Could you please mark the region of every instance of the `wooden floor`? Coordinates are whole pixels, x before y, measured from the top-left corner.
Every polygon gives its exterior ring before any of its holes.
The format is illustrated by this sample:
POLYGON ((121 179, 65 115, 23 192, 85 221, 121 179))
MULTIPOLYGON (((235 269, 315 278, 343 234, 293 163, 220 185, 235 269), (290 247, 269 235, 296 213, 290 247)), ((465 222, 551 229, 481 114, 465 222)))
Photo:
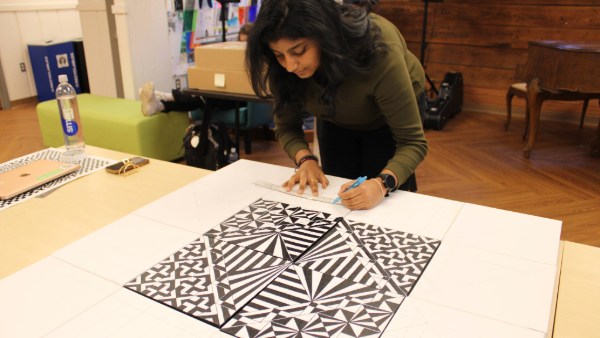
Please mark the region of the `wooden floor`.
MULTIPOLYGON (((522 151, 525 144, 521 137, 524 126, 524 119, 514 116, 509 132, 503 129, 504 117, 500 115, 464 112, 449 122, 442 131, 427 130, 426 134, 430 144, 430 153, 417 172, 419 193, 545 217, 563 220, 562 239, 600 247, 600 158, 590 156, 588 145, 595 131, 593 127, 585 127, 581 131, 576 125, 546 121, 542 121, 540 134, 530 159, 523 158, 522 151)), ((24 103, 5 111, 0 109, 0 162, 44 148, 41 138, 35 111, 35 103, 24 103)), ((242 158, 292 167, 292 163, 274 141, 265 141, 258 137, 252 142, 253 152, 250 156, 242 153, 242 158)))

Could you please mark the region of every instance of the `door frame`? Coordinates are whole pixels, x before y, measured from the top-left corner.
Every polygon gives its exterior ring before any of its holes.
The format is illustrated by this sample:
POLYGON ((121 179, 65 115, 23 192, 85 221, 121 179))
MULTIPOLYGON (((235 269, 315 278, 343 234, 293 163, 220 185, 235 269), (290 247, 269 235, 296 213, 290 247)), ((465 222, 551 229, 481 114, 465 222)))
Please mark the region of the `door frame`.
POLYGON ((8 88, 6 84, 5 78, 2 65, 1 56, 0 57, 0 104, 2 109, 5 110, 10 109, 11 105, 10 98, 8 92, 8 88))

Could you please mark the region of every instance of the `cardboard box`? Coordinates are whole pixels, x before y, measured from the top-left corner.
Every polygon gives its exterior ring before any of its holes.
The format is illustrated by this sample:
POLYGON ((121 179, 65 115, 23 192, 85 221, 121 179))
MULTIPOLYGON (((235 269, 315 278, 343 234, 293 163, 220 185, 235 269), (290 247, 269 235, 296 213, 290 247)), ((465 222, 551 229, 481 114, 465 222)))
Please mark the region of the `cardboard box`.
POLYGON ((245 94, 254 95, 250 82, 247 75, 246 71, 226 70, 214 70, 200 69, 196 67, 190 67, 188 70, 188 86, 191 88, 239 94, 245 94))
POLYGON ((245 60, 246 42, 233 41, 231 42, 226 42, 204 45, 196 47, 194 51, 195 65, 198 69, 233 70, 245 70, 245 60))
POLYGON ((225 42, 200 46, 195 48, 194 54, 196 66, 188 68, 188 87, 193 88, 232 93, 248 94, 252 95, 254 94, 249 81, 245 67, 245 58, 246 42, 225 42))

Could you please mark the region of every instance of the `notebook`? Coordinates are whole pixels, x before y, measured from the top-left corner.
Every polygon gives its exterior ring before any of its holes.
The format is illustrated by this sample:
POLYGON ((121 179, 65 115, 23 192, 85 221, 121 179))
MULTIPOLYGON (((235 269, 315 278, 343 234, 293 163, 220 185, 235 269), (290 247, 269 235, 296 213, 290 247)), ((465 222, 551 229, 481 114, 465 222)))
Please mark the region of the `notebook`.
POLYGON ((5 200, 13 197, 19 194, 35 188, 48 182, 76 171, 80 168, 80 164, 62 162, 53 160, 43 159, 30 162, 27 164, 10 170, 0 174, 0 200, 5 200))

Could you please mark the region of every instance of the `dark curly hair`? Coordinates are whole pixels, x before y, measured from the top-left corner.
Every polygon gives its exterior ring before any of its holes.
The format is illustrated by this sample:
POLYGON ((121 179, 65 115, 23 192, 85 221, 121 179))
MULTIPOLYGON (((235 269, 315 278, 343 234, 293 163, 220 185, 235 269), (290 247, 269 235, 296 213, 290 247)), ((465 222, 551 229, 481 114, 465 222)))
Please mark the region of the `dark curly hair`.
POLYGON ((269 43, 283 38, 292 39, 307 38, 313 40, 321 50, 320 66, 313 76, 325 89, 320 99, 328 108, 328 114, 332 117, 335 113, 334 101, 337 90, 344 79, 351 72, 366 72, 375 61, 375 54, 378 49, 386 49, 381 41, 379 28, 371 24, 369 13, 372 5, 370 1, 363 1, 359 4, 339 4, 332 0, 265 0, 249 35, 246 53, 246 64, 249 76, 254 92, 261 98, 273 97, 275 102, 274 112, 280 113, 289 107, 296 109, 303 109, 307 82, 287 70, 280 65, 269 47, 269 43))

